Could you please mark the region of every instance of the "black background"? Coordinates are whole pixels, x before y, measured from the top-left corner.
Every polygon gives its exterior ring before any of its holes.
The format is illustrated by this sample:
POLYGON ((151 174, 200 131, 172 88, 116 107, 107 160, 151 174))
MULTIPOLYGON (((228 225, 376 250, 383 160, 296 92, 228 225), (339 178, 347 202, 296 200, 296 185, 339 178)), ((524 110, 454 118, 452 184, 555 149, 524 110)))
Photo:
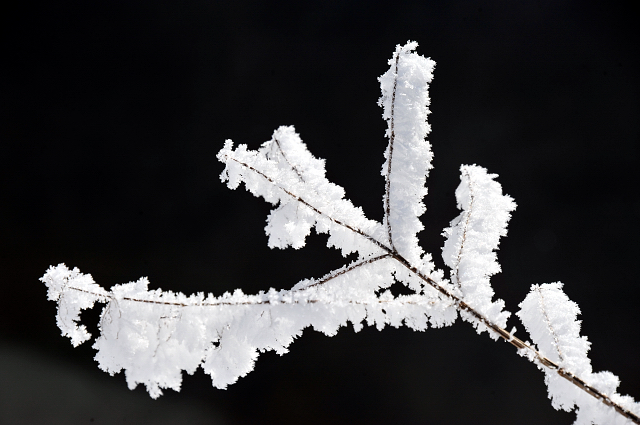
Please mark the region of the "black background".
MULTIPOLYGON (((205 291, 218 295, 240 286, 247 294, 271 287, 288 288, 304 277, 319 277, 346 262, 338 253, 325 247, 326 236, 312 236, 302 250, 269 250, 263 228, 269 205, 243 191, 229 191, 218 179, 223 167, 214 157, 227 137, 256 149, 279 125, 294 125, 313 154, 326 159, 327 174, 371 219, 382 219, 384 124, 376 101, 380 95, 377 77, 385 72, 396 44, 416 39, 420 53, 437 61, 431 92, 431 141, 435 155, 421 241, 440 267, 441 230, 457 213, 454 197, 460 163, 477 163, 500 175, 499 180, 518 205, 498 255, 504 272, 491 280, 512 313, 534 283, 564 281, 566 293, 582 307, 583 333, 589 337, 594 370, 609 370, 621 377, 620 392, 640 399, 638 278, 639 161, 637 14, 617 3, 566 1, 491 2, 458 0, 437 2, 203 2, 54 2, 6 12, 4 16, 0 190, 2 289, 0 316, 0 423, 329 423, 344 424, 571 423, 574 415, 552 410, 541 373, 506 344, 475 333, 467 323, 419 334, 406 329, 365 329, 356 335, 350 326, 331 339, 308 329, 283 358, 271 353, 261 355, 253 372, 225 390, 214 389, 201 371, 184 379, 182 391, 151 401, 142 387, 129 392, 122 376, 111 377, 97 369, 89 342, 74 350, 55 325, 55 304, 46 300, 46 288, 38 280, 49 266, 63 262, 90 274, 104 287, 148 276, 153 287, 185 292, 205 291)), ((99 308, 82 316, 95 332, 99 308)), ((522 326, 512 317, 520 338, 527 339, 522 326)))

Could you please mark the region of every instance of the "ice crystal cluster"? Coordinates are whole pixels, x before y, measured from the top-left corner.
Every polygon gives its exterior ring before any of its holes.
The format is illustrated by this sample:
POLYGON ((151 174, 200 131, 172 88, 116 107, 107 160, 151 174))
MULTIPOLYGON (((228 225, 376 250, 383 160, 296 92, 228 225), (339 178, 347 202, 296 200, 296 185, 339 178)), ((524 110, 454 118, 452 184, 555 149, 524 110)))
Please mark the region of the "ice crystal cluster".
POLYGON ((459 315, 480 333, 486 331, 491 338, 507 340, 543 371, 554 408, 577 411, 577 423, 639 423, 640 404, 615 392, 619 379, 609 372, 593 373, 587 354, 589 343, 580 333, 579 307, 567 298, 560 283, 534 285, 517 314, 534 342, 524 342, 505 330, 510 315, 501 299, 495 299, 489 278, 501 270, 495 254, 516 203, 504 193, 494 174, 476 165, 461 166, 461 182, 455 193, 460 213, 444 231, 443 259, 449 274, 435 268, 430 254, 424 253, 418 243, 417 233, 424 229, 419 217, 424 213, 425 182, 431 168, 432 152, 428 141, 429 87, 436 62, 415 53, 417 42, 396 47, 388 71, 379 78, 382 94, 379 103, 388 126, 386 135, 389 140, 381 173, 385 177, 384 216, 382 223, 369 219, 345 197, 344 189, 326 179, 323 159, 314 158, 293 127, 281 127, 256 151, 227 140, 216 157, 226 165, 220 179, 232 190, 240 186, 273 205, 266 227, 269 247, 302 249, 311 230, 328 234, 327 246, 339 249, 344 256, 356 252, 356 260, 322 277, 298 282, 289 290, 269 290, 248 296, 240 290, 218 296, 200 293, 189 296, 169 291, 149 290, 147 278, 105 289, 95 283, 89 275, 61 264, 50 268, 41 279, 48 287, 48 298, 58 302, 57 324, 75 347, 91 338, 79 319, 80 312, 98 302, 104 304, 99 325, 100 334, 93 344, 100 369, 113 374, 124 371, 130 389, 142 383, 154 399, 167 387, 179 391, 183 371, 192 374, 199 366, 210 375, 214 386, 223 389, 251 371, 259 354, 271 349, 282 355, 307 326, 331 336, 350 322, 357 332, 364 326, 407 326, 415 330, 453 325, 459 315), (399 281, 412 291, 412 295, 393 296, 388 287, 399 281))

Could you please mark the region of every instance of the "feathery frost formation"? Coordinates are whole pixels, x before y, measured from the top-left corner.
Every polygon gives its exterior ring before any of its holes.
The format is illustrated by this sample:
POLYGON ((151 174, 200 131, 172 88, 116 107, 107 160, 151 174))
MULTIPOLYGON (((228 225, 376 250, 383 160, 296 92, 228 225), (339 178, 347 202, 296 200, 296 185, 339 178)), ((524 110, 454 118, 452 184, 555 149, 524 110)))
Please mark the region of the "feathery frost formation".
POLYGON ((388 71, 379 78, 382 94, 379 103, 388 126, 382 174, 385 178, 384 217, 382 224, 368 218, 346 198, 344 189, 325 178, 324 160, 313 157, 293 127, 280 127, 255 151, 227 140, 216 157, 226 165, 220 179, 232 190, 243 184, 248 191, 274 205, 265 226, 269 248, 302 248, 311 230, 328 235, 327 246, 341 250, 344 256, 356 252, 356 260, 319 278, 300 281, 289 290, 270 290, 249 296, 238 290, 218 296, 200 293, 189 296, 169 291, 149 290, 147 278, 105 290, 90 277, 62 264, 50 268, 41 279, 48 287, 48 298, 58 302, 57 325, 75 346, 91 338, 84 325, 79 324, 81 310, 90 308, 97 302, 104 304, 99 325, 100 335, 93 344, 100 368, 112 375, 124 370, 129 388, 144 384, 152 397, 157 398, 165 387, 179 391, 184 370, 191 375, 199 366, 210 375, 214 386, 223 389, 251 371, 259 354, 270 349, 284 355, 291 343, 307 326, 331 336, 350 321, 357 332, 364 326, 406 326, 419 331, 453 324, 458 315, 495 339, 502 338, 543 369, 553 406, 569 410, 578 406, 578 423, 640 423, 638 403, 614 393, 619 380, 609 372, 593 373, 587 357, 588 341, 579 335, 578 308, 562 294, 560 284, 535 286, 518 313, 538 348, 520 340, 504 329, 509 315, 502 300, 493 301, 494 292, 488 279, 501 270, 495 253, 516 205, 495 180, 496 176, 477 166, 462 166, 456 197, 461 214, 444 231, 443 261, 450 269, 450 280, 434 267, 430 257, 418 244, 417 234, 424 228, 419 218, 424 212, 425 183, 433 157, 428 140, 428 86, 436 63, 415 53, 416 42, 396 47, 388 71), (394 297, 388 289, 397 280, 412 290, 413 294, 394 297))
POLYGON ((78 325, 81 311, 85 309, 92 308, 95 302, 105 302, 108 296, 108 292, 94 282, 91 275, 84 275, 76 268, 70 270, 62 265, 55 268, 51 267, 41 279, 48 286, 48 299, 58 302, 56 321, 64 336, 69 337, 73 346, 76 347, 91 338, 91 334, 87 330, 85 325, 78 325), (69 291, 70 286, 76 289, 69 291))
POLYGON ((388 123, 386 134, 390 141, 384 153, 385 160, 381 173, 385 178, 386 188, 383 205, 385 209, 384 222, 387 229, 387 243, 413 264, 417 264, 421 259, 422 249, 418 244, 417 233, 424 229, 419 217, 426 211, 423 199, 427 192, 425 185, 433 156, 430 143, 425 139, 431 128, 427 122, 429 100, 428 86, 433 77, 434 61, 413 53, 417 46, 417 42, 410 42, 403 46, 397 46, 394 56, 389 61, 390 69, 379 78, 382 94, 378 103, 383 109, 383 117, 388 123))
MULTIPOLYGON (((581 313, 578 305, 569 299, 562 289, 562 282, 531 286, 530 292, 520 306, 520 310, 517 314, 536 345, 538 352, 555 363, 562 369, 586 382, 590 386, 598 390, 617 404, 636 414, 640 414, 640 407, 631 397, 618 395, 615 390, 619 384, 619 378, 608 371, 593 373, 590 361, 587 355, 590 344, 585 336, 580 336, 580 322, 576 316, 581 313)), ((611 409, 558 374, 543 366, 538 364, 545 374, 545 381, 554 408, 570 411, 577 407, 577 418, 575 424, 632 423, 623 417, 612 413, 611 409)))
POLYGON ((328 181, 325 176, 324 161, 314 158, 308 151, 293 127, 283 127, 275 131, 270 141, 266 142, 256 151, 248 150, 246 145, 240 145, 234 151, 231 140, 227 140, 224 147, 218 154, 218 159, 226 165, 221 177, 230 189, 235 189, 242 183, 255 196, 261 196, 268 202, 277 206, 268 216, 266 230, 270 247, 285 248, 289 246, 298 249, 302 247, 313 226, 318 233, 330 233, 328 245, 341 249, 344 256, 356 251, 363 257, 380 254, 380 249, 365 237, 337 223, 349 223, 352 227, 373 238, 380 237, 382 231, 380 224, 366 218, 361 208, 355 208, 349 200, 344 199, 344 189, 328 181))
MULTIPOLYGON (((446 239, 442 252, 442 257, 445 263, 451 270, 451 281, 460 291, 462 299, 498 326, 505 328, 510 313, 504 310, 504 300, 492 301, 494 293, 489 280, 491 276, 501 271, 495 251, 498 247, 500 237, 506 236, 510 212, 514 210, 516 205, 512 198, 507 195, 503 195, 501 185, 494 180, 498 175, 487 173, 486 169, 475 165, 471 166, 463 165, 461 169, 461 182, 455 193, 458 207, 463 212, 451 222, 451 227, 444 229, 443 235, 446 239)), ((472 322, 479 333, 488 328, 474 316, 464 311, 460 315, 466 320, 472 322)), ((488 332, 495 339, 499 338, 497 334, 488 332)))

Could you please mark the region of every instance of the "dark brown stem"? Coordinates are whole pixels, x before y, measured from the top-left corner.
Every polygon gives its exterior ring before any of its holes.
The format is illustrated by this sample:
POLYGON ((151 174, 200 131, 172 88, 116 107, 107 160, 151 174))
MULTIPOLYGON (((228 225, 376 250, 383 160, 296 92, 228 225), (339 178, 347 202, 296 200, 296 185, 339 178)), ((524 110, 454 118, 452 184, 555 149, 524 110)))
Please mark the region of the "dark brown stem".
POLYGON ((229 159, 253 171, 267 180, 276 186, 297 201, 306 206, 318 214, 341 226, 346 228, 363 237, 391 254, 395 252, 374 238, 360 230, 330 216, 322 212, 305 200, 294 194, 288 190, 280 186, 271 178, 255 168, 232 157, 226 157, 229 159))
POLYGON ((398 75, 398 67, 400 55, 399 51, 396 52, 394 82, 391 103, 391 109, 389 127, 390 131, 389 144, 389 150, 387 162, 387 172, 385 176, 385 218, 389 243, 394 252, 396 252, 392 236, 392 230, 390 222, 390 179, 391 173, 393 152, 395 137, 394 119, 395 117, 395 105, 397 85, 398 75))
POLYGON ((298 176, 301 181, 304 182, 302 175, 297 168, 289 161, 284 152, 277 138, 274 137, 273 139, 278 149, 282 155, 282 156, 287 163, 298 176))
POLYGON ((463 235, 461 245, 458 253, 456 266, 455 271, 456 280, 459 288, 462 289, 459 273, 459 265, 461 260, 463 248, 466 241, 467 231, 473 208, 474 200, 475 200, 473 192, 471 183, 471 179, 468 172, 464 175, 468 178, 469 182, 470 200, 469 211, 468 211, 464 227, 463 235))
POLYGON ((552 326, 545 307, 543 294, 539 287, 535 288, 539 294, 540 299, 539 301, 541 310, 543 314, 545 322, 552 335, 554 340, 554 344, 558 353, 561 363, 565 360, 559 344, 559 339, 553 327, 552 326))
MULTIPOLYGON (((173 307, 205 307, 228 306, 253 305, 291 304, 312 304, 325 302, 324 300, 312 298, 297 300, 287 303, 288 302, 275 303, 269 300, 234 302, 226 301, 206 302, 194 304, 187 304, 178 302, 151 300, 141 298, 127 297, 123 297, 119 300, 150 304, 163 305, 173 307)), ((420 304, 415 301, 404 301, 396 299, 389 300, 377 299, 374 301, 344 300, 342 301, 351 304, 362 305, 385 304, 396 301, 398 301, 402 304, 410 304, 408 305, 420 304)), ((79 288, 68 286, 67 289, 86 293, 98 296, 99 294, 79 288)), ((430 305, 436 302, 429 300, 430 305)), ((302 287, 302 290, 307 289, 302 287)), ((100 300, 105 302, 107 300, 100 300)))
POLYGON ((300 289, 304 289, 324 284, 333 279, 339 276, 347 273, 357 268, 365 265, 370 264, 379 260, 390 257, 390 254, 383 254, 381 255, 357 262, 344 269, 332 272, 326 275, 322 278, 315 282, 300 289))

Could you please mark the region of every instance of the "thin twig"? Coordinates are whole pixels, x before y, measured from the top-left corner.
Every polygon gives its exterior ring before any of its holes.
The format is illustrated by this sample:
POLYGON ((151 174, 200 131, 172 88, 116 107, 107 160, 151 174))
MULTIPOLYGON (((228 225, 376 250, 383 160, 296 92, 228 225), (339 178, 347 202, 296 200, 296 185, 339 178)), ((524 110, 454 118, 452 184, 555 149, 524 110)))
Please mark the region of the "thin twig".
POLYGON ((329 219, 331 221, 350 230, 359 235, 365 238, 390 254, 396 252, 371 236, 360 230, 339 220, 335 219, 319 210, 308 202, 279 185, 271 178, 255 168, 232 157, 227 156, 227 158, 253 171, 267 180, 279 188, 297 201, 308 207, 318 214, 329 219))
POLYGON ((274 136, 273 140, 278 148, 284 159, 287 163, 298 176, 301 181, 305 183, 304 179, 301 174, 298 170, 296 166, 295 166, 289 161, 284 152, 277 138, 275 137, 274 136))
POLYGON ((544 317, 544 321, 545 321, 553 337, 555 346, 559 356, 561 362, 564 362, 564 357, 559 344, 559 339, 555 331, 555 330, 552 326, 546 310, 544 302, 544 298, 540 287, 539 286, 535 288, 539 294, 539 300, 540 308, 542 312, 544 317))
POLYGON ((333 279, 339 276, 347 273, 357 268, 367 264, 370 264, 379 260, 390 257, 390 254, 382 254, 382 255, 375 257, 370 258, 351 265, 345 269, 332 272, 326 275, 322 278, 315 282, 300 289, 304 289, 324 284, 333 279))
POLYGON ((386 207, 385 218, 389 242, 393 251, 397 252, 393 242, 391 225, 390 220, 390 181, 392 162, 393 152, 395 137, 394 119, 395 117, 395 104, 398 75, 398 67, 400 55, 400 51, 396 51, 394 81, 391 103, 391 114, 389 128, 390 126, 389 148, 389 152, 387 162, 387 172, 385 176, 385 209, 386 207))
POLYGON ((465 175, 468 179, 469 183, 470 201, 469 209, 467 215, 463 231, 462 240, 458 254, 457 259, 455 270, 455 275, 458 286, 462 291, 462 286, 460 281, 459 270, 459 266, 461 261, 462 253, 466 240, 467 232, 475 198, 473 192, 470 175, 469 175, 468 170, 465 175))
MULTIPOLYGON (((276 302, 269 300, 250 301, 238 302, 222 301, 187 304, 179 302, 152 300, 140 298, 128 297, 122 297, 120 300, 143 303, 169 306, 172 307, 206 307, 229 306, 254 305, 270 305, 293 304, 318 304, 327 303, 331 304, 335 301, 328 301, 323 299, 313 298, 298 300, 293 300, 290 302, 276 302)), ((345 303, 359 305, 387 304, 397 302, 401 304, 418 305, 423 303, 412 300, 404 300, 397 298, 388 300, 382 299, 377 299, 368 301, 354 300, 339 300, 345 303)), ((72 286, 69 286, 65 289, 78 291, 94 295, 100 295, 96 293, 72 286)), ((432 305, 436 304, 434 300, 424 296, 426 303, 432 305)))

